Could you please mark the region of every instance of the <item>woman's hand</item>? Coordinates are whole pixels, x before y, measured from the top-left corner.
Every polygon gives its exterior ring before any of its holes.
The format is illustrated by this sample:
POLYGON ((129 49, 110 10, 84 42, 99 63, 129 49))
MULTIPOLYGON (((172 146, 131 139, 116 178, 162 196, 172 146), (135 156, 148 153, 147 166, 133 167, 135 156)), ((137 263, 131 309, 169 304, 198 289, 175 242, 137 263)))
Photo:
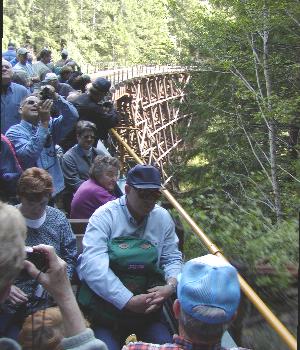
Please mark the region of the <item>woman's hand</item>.
POLYGON ((71 285, 67 275, 67 266, 66 262, 56 255, 54 248, 51 246, 41 244, 33 247, 33 250, 45 254, 49 267, 45 273, 38 270, 32 263, 25 259, 24 266, 31 277, 35 279, 37 278, 38 282, 50 293, 59 305, 65 301, 69 296, 72 291, 71 285))
POLYGON ((12 284, 10 291, 8 298, 8 299, 13 305, 17 305, 22 304, 28 301, 27 295, 19 288, 17 286, 13 285, 12 284))

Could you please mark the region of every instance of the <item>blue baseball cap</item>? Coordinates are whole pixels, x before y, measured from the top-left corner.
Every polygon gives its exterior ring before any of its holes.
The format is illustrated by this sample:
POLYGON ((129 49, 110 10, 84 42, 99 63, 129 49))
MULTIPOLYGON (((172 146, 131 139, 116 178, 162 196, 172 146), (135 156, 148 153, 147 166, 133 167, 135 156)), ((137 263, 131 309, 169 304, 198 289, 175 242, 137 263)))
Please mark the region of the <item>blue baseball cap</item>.
POLYGON ((237 270, 223 258, 210 254, 190 260, 184 266, 182 272, 178 277, 177 295, 183 310, 189 315, 205 323, 212 324, 220 324, 225 323, 231 320, 237 310, 240 299, 240 286, 238 278, 237 270), (207 307, 221 309, 216 315, 207 313, 207 307))
POLYGON ((131 186, 136 188, 147 189, 160 189, 161 187, 161 179, 159 170, 155 167, 150 165, 143 165, 139 164, 134 167, 130 169, 127 175, 126 183, 131 186))

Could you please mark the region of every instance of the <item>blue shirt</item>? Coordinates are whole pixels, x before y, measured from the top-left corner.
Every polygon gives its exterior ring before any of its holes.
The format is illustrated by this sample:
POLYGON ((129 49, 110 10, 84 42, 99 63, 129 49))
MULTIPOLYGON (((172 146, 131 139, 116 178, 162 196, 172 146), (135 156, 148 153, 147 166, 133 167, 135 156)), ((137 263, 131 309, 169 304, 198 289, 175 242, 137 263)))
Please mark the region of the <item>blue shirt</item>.
MULTIPOLYGON (((34 69, 32 65, 27 62, 25 64, 21 64, 19 61, 13 68, 14 73, 15 72, 20 71, 26 72, 25 73, 28 81, 29 80, 33 77, 38 75, 37 74, 34 69)), ((30 92, 34 92, 34 91, 39 89, 39 83, 34 83, 33 85, 29 87, 30 92)))
POLYGON ((19 112, 20 104, 23 99, 29 95, 28 90, 23 86, 12 82, 8 87, 6 93, 1 92, 1 132, 4 134, 11 126, 19 123, 21 119, 19 112))
POLYGON ((128 210, 126 203, 126 196, 122 197, 107 203, 96 210, 89 220, 86 232, 83 238, 83 253, 79 256, 77 271, 80 279, 83 279, 94 292, 121 310, 133 295, 131 291, 127 289, 109 267, 109 260, 107 244, 109 240, 117 237, 129 235, 149 240, 158 250, 158 266, 163 269, 166 280, 171 277, 177 277, 181 270, 182 262, 182 257, 181 253, 178 249, 178 240, 175 230, 175 226, 173 221, 167 210, 157 205, 153 209, 140 225, 137 223, 128 210))
POLYGON ((60 96, 54 103, 58 108, 62 114, 57 118, 51 119, 48 128, 46 128, 41 125, 35 126, 30 123, 23 120, 18 124, 13 126, 7 131, 6 135, 14 145, 19 162, 24 170, 28 168, 36 166, 47 170, 53 179, 54 191, 53 195, 55 195, 64 189, 64 181, 62 172, 59 161, 56 155, 55 145, 66 136, 67 133, 72 129, 78 118, 78 113, 75 107, 70 103, 60 96), (45 146, 46 138, 50 139, 49 145, 45 146))
POLYGON ((28 77, 32 77, 36 75, 34 70, 32 66, 32 65, 27 62, 25 64, 21 64, 19 61, 13 68, 13 71, 21 70, 25 72, 28 76, 28 77))
POLYGON ((15 58, 13 58, 10 62, 13 67, 18 63, 18 60, 16 56, 15 58))
POLYGON ((9 61, 9 62, 15 58, 16 58, 16 53, 15 49, 8 49, 8 50, 2 53, 2 58, 3 58, 8 61, 9 61))

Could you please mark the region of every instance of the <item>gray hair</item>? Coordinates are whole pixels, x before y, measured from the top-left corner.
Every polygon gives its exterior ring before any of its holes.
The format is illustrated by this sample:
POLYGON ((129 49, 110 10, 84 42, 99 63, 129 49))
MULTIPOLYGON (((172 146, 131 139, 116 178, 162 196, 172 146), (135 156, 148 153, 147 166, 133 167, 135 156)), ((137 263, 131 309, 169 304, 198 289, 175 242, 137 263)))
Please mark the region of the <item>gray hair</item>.
POLYGON ((10 68, 12 68, 12 64, 8 61, 6 59, 2 58, 2 62, 3 64, 3 60, 6 64, 8 64, 10 68))
MULTIPOLYGON (((205 341, 220 340, 224 332, 228 327, 230 323, 212 324, 206 323, 195 318, 186 313, 181 306, 181 313, 180 311, 179 321, 185 332, 189 338, 193 340, 205 341)), ((202 316, 213 319, 215 317, 219 317, 224 315, 224 310, 216 307, 205 306, 201 305, 194 308, 193 311, 199 312, 202 316)))
POLYGON ((27 229, 24 218, 19 210, 13 206, 7 204, 0 201, 0 220, 1 224, 0 231, 0 243, 1 241, 0 250, 0 294, 6 286, 14 280, 22 269, 25 257, 25 241, 27 229))
POLYGON ((101 177, 101 176, 105 170, 106 171, 109 167, 114 167, 119 170, 119 162, 117 158, 109 156, 103 156, 99 155, 97 156, 96 156, 90 169, 90 178, 94 180, 97 178, 101 177))

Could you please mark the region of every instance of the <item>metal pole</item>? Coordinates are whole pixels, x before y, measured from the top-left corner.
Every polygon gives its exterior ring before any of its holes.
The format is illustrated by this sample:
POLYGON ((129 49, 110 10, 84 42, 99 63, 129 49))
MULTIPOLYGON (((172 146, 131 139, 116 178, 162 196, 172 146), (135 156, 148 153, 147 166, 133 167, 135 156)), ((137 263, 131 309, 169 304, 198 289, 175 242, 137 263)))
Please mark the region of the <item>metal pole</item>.
MULTIPOLYGON (((269 324, 288 346, 292 350, 297 350, 297 344, 296 340, 293 336, 288 330, 259 297, 246 281, 243 278, 240 274, 238 274, 241 288, 244 293, 257 309, 269 324)), ((198 226, 196 223, 183 208, 175 199, 168 190, 164 189, 161 191, 164 195, 187 223, 191 226, 192 229, 203 242, 211 253, 222 257, 227 260, 222 254, 219 248, 210 241, 210 240, 198 226)), ((130 155, 134 158, 137 163, 143 164, 143 162, 114 129, 111 129, 113 134, 116 138, 126 149, 130 155)))

